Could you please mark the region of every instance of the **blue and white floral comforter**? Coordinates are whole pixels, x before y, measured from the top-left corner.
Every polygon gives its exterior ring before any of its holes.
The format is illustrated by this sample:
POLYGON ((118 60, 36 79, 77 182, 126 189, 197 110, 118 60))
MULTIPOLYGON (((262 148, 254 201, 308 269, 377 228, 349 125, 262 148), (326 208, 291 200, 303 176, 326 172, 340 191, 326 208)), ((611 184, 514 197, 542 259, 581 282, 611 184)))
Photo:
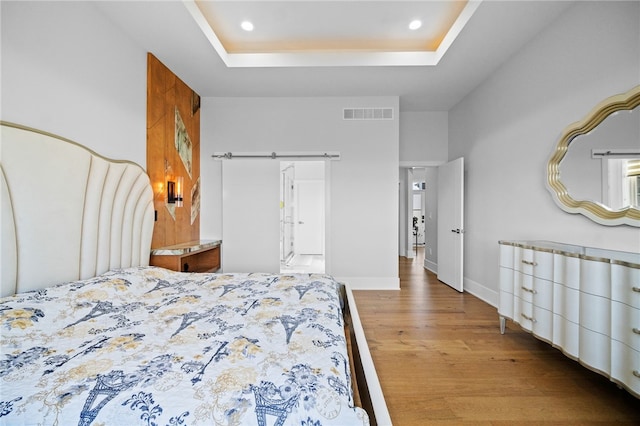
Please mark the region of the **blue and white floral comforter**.
POLYGON ((353 406, 350 378, 338 284, 330 276, 304 274, 282 275, 258 274, 185 274, 152 267, 140 267, 111 272, 94 278, 0 299, 0 424, 41 425, 302 425, 368 425, 368 417, 362 409, 353 406))

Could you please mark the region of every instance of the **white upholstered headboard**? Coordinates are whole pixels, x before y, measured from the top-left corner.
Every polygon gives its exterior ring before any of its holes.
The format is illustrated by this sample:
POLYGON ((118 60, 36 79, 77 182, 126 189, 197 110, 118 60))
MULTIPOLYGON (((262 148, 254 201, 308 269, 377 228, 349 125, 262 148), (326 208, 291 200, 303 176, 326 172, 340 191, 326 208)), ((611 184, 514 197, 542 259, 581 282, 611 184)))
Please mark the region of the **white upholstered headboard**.
POLYGON ((58 283, 92 277, 115 268, 148 265, 154 221, 153 194, 147 174, 141 167, 133 163, 106 159, 80 145, 53 135, 3 122, 0 137, 0 224, 1 228, 0 255, 0 287, 2 296, 38 289, 58 283))

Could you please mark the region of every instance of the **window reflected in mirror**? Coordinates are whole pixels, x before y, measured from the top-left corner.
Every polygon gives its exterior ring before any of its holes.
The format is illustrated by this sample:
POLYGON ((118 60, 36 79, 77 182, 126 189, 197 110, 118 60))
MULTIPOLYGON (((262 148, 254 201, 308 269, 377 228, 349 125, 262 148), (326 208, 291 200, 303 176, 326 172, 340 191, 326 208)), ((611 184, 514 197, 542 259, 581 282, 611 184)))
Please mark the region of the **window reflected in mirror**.
POLYGON ((623 209, 627 207, 639 207, 638 188, 638 181, 639 177, 637 171, 640 160, 632 159, 622 159, 606 158, 602 160, 603 166, 603 174, 606 178, 606 185, 603 186, 604 198, 605 204, 615 210, 623 209))
POLYGON ((605 99, 582 120, 570 125, 564 130, 547 166, 547 185, 558 205, 564 210, 571 213, 580 213, 601 224, 612 225, 626 224, 640 227, 640 86, 636 86, 628 92, 605 99))

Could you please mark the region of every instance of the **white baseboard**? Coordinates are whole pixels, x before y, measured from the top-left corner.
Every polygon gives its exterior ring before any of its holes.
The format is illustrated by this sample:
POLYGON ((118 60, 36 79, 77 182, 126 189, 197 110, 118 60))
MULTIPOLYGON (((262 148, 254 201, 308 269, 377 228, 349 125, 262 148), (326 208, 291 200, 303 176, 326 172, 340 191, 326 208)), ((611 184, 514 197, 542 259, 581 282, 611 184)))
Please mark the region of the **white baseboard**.
POLYGON ((400 290, 400 282, 399 277, 337 277, 336 275, 335 279, 340 282, 347 283, 352 290, 400 290))
MULTIPOLYGON (((477 297, 492 306, 497 308, 498 304, 498 293, 495 291, 479 283, 464 277, 463 282, 464 291, 465 291, 477 297)), ((436 274, 438 269, 437 264, 425 258, 424 263, 424 268, 436 274)))
POLYGON ((424 262, 424 268, 434 273, 435 274, 437 274, 437 263, 427 259, 425 259, 424 262))
POLYGON ((490 289, 483 285, 467 278, 464 278, 463 282, 464 290, 477 297, 492 306, 497 308, 498 304, 498 293, 494 290, 490 289))

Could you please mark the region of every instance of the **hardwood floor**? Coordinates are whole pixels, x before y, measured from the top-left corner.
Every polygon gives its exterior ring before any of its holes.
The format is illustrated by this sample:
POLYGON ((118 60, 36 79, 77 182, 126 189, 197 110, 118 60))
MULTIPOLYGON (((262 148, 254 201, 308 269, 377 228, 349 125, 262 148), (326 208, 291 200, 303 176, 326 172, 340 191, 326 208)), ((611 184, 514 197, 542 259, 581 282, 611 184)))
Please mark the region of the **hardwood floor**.
POLYGON ((501 425, 527 424, 564 425, 640 425, 640 401, 601 376, 588 370, 549 345, 538 340, 509 321, 505 335, 500 335, 497 309, 467 293, 459 293, 437 280, 436 276, 422 267, 422 256, 413 259, 399 258, 401 291, 354 291, 359 313, 394 426, 450 424, 501 425))

